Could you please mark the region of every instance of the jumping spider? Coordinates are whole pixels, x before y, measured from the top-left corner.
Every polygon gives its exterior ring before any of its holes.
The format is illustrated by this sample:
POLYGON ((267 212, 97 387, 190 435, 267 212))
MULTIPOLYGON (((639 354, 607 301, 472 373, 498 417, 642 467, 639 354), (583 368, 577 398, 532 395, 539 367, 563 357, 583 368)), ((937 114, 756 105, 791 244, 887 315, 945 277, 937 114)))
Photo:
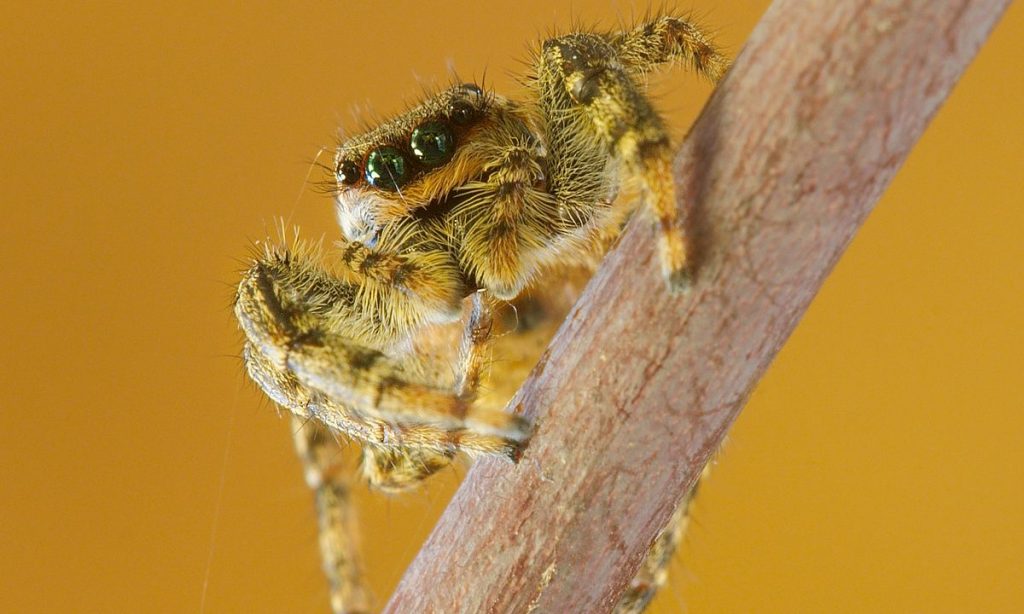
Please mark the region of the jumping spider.
MULTIPOLYGON (((659 65, 678 61, 716 82, 729 64, 699 27, 682 18, 661 15, 620 33, 576 32, 545 41, 537 51, 523 101, 512 101, 473 84, 458 84, 429 97, 405 113, 339 145, 333 167, 337 214, 344 238, 327 266, 317 251, 301 246, 268 246, 257 255, 238 287, 235 311, 246 338, 244 357, 248 373, 276 403, 294 414, 297 446, 317 498, 324 560, 335 612, 367 611, 345 478, 337 471, 336 433, 357 439, 362 447, 361 471, 372 487, 391 492, 408 489, 452 462, 456 454, 503 456, 515 461, 529 438, 529 423, 479 400, 486 345, 493 338, 495 305, 546 294, 554 272, 595 262, 629 216, 632 199, 615 199, 620 189, 635 191, 658 225, 661 266, 670 291, 685 290, 690 273, 670 169, 672 149, 663 122, 643 93, 644 74, 659 65), (462 338, 428 332, 464 319, 462 338), (444 367, 460 346, 454 374, 444 367)), ((620 612, 641 612, 660 583, 686 519, 686 504, 653 547, 647 561, 618 606, 620 612)), ((530 327, 505 326, 513 336, 530 327)))

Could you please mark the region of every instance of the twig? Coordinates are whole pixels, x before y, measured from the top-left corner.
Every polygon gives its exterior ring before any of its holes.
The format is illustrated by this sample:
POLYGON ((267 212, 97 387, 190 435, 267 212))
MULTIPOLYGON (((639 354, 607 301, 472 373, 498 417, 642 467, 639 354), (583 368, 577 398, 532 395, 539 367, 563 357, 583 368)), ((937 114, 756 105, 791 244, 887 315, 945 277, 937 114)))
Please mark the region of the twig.
POLYGON ((788 337, 829 271, 1006 7, 1010 0, 777 0, 763 18, 681 149, 677 166, 680 199, 690 207, 690 224, 697 241, 698 276, 690 295, 676 300, 664 292, 647 224, 632 224, 616 251, 610 255, 511 407, 537 419, 537 432, 519 465, 489 459, 477 463, 398 587, 387 612, 592 612, 607 610, 636 571, 650 543, 717 447, 766 367, 788 337))

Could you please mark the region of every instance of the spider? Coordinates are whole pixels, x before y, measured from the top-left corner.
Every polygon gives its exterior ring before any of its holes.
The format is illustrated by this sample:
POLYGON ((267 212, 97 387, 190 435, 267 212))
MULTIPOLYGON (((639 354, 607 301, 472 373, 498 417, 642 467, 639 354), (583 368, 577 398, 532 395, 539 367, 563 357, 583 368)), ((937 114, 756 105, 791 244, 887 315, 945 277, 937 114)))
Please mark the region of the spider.
MULTIPOLYGON (((659 65, 678 61, 716 82, 729 64, 700 27, 685 18, 658 15, 618 33, 579 31, 549 39, 537 49, 522 101, 512 101, 475 84, 457 84, 431 95, 408 111, 340 144, 332 168, 337 217, 344 236, 330 256, 301 243, 279 246, 267 242, 244 274, 236 295, 235 312, 246 339, 244 357, 247 372, 272 400, 292 413, 296 426, 296 445, 318 504, 323 555, 335 612, 367 612, 370 600, 363 585, 346 477, 338 469, 336 435, 346 435, 362 444, 361 473, 373 488, 390 492, 405 491, 454 461, 457 454, 503 456, 515 462, 528 441, 531 426, 523 418, 503 412, 481 386, 491 342, 534 336, 545 327, 534 323, 566 311, 566 297, 618 235, 635 199, 616 197, 620 191, 636 194, 659 228, 659 259, 669 291, 685 291, 690 279, 685 236, 679 219, 670 169, 671 147, 664 123, 643 93, 644 74, 659 65)), ((653 546, 640 572, 617 606, 619 612, 641 612, 665 578, 665 569, 686 523, 686 502, 653 546)), ((498 379, 518 383, 523 377, 504 371, 498 379)), ((529 365, 529 351, 517 363, 529 365)))

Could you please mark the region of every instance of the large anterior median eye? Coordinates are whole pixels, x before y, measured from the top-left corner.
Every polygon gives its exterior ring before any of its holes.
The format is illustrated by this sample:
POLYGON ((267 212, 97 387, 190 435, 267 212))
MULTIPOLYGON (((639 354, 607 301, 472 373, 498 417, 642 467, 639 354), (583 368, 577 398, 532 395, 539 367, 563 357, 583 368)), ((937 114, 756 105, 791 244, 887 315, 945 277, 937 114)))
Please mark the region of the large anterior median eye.
POLYGON ((402 152, 396 148, 388 146, 384 146, 370 152, 366 162, 365 175, 368 182, 372 185, 390 191, 395 191, 404 184, 409 174, 408 166, 402 152))
POLYGON ((455 149, 454 137, 449 127, 445 123, 435 121, 422 124, 413 130, 411 137, 410 144, 413 153, 420 162, 429 167, 439 166, 451 159, 455 149))

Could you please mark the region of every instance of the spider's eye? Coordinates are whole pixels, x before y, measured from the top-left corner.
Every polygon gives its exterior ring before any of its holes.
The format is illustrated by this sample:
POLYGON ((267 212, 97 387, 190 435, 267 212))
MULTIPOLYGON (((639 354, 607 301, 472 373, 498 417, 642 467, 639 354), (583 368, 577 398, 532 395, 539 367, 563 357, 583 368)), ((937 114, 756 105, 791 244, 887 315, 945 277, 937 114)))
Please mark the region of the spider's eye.
POLYGON ((464 93, 472 95, 479 98, 483 96, 483 92, 481 88, 477 85, 472 83, 465 83, 460 86, 460 88, 464 93))
POLYGON ((339 167, 337 171, 337 180, 340 184, 347 185, 353 185, 358 181, 360 174, 358 166, 353 161, 344 161, 339 167))
POLYGON ((455 149, 454 137, 449 127, 441 122, 427 122, 414 129, 411 136, 410 145, 413 153, 418 160, 428 167, 434 167, 442 165, 452 157, 455 149))
POLYGON ((394 147, 384 146, 370 152, 366 163, 365 178, 372 186, 391 191, 396 190, 404 184, 409 171, 405 158, 401 151, 394 147))
POLYGON ((457 100, 450 103, 448 111, 451 118, 454 123, 461 125, 468 123, 476 114, 476 110, 467 101, 457 100))

